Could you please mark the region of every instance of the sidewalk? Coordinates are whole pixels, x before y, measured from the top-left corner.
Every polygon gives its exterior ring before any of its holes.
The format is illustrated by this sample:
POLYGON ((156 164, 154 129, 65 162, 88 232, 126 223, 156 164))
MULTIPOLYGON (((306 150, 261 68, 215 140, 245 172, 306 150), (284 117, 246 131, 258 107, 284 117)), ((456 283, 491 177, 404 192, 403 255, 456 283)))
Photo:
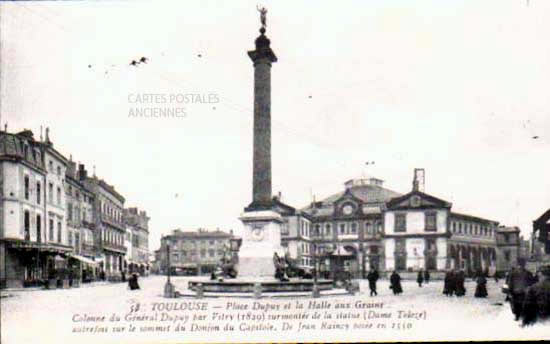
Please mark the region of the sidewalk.
MULTIPOLYGON (((25 292, 39 291, 44 290, 49 290, 42 287, 27 287, 23 288, 8 288, 0 290, 0 298, 8 297, 13 296, 14 293, 25 292)), ((81 283, 79 288, 86 288, 95 287, 114 284, 119 283, 123 283, 121 282, 97 281, 86 283, 81 283)), ((60 290, 64 288, 62 288, 50 289, 53 290, 60 290)), ((67 290, 72 289, 79 289, 75 288, 70 287, 72 288, 67 288, 67 290)))

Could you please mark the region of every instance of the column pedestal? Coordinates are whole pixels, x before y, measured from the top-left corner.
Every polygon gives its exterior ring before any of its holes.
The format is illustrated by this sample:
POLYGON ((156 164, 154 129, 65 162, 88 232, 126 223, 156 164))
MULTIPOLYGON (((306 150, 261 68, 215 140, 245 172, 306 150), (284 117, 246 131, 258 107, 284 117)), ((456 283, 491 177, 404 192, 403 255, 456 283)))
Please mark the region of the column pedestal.
POLYGON ((237 270, 239 279, 274 278, 275 270, 273 259, 274 253, 277 253, 280 257, 284 257, 284 250, 281 246, 281 226, 283 219, 280 214, 270 210, 261 210, 259 211, 250 211, 243 213, 239 219, 243 222, 245 228, 243 232, 242 244, 238 252, 239 260, 237 270))

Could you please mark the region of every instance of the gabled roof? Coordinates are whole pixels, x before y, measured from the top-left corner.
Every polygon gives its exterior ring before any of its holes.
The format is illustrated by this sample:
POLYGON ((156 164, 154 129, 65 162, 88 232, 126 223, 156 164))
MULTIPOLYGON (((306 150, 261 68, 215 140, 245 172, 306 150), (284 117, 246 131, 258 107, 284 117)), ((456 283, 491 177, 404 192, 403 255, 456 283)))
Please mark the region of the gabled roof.
POLYGON ((446 201, 427 194, 420 191, 415 190, 408 193, 402 196, 391 199, 387 204, 388 209, 397 208, 415 208, 415 206, 409 204, 405 204, 405 202, 415 196, 419 197, 421 203, 416 208, 427 208, 425 207, 434 208, 451 208, 452 203, 446 201))

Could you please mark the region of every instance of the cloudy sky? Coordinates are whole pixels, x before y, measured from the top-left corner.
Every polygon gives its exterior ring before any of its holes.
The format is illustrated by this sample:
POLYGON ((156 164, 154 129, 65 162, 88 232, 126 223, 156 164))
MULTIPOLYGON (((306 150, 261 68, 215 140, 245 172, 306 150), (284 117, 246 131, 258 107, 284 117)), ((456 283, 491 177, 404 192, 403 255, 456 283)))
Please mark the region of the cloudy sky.
MULTIPOLYGON (((411 189, 413 167, 426 168, 426 192, 452 202, 454 210, 518 226, 528 235, 532 220, 550 207, 550 0, 407 1, 263 1, 268 8, 268 35, 279 60, 272 69, 273 167, 273 192, 282 192, 284 202, 299 207, 342 190, 345 180, 366 175, 382 178, 388 188, 404 193, 411 189)), ((247 54, 258 34, 259 20, 255 1, 201 1, 158 1, 14 2, 1 4, 1 121, 12 133, 29 127, 39 136, 40 126, 49 127, 55 148, 91 169, 125 195, 128 205, 145 209, 151 217, 151 248, 158 248, 160 236, 175 228, 192 229, 199 227, 241 230, 238 216, 251 201, 253 69, 247 54), (132 116, 136 110, 153 109, 180 111, 180 118, 148 118, 132 116), (202 103, 180 98, 187 94, 200 94, 202 103), (130 62, 146 56, 147 62, 131 67, 130 62), (160 95, 155 99, 146 99, 149 94, 160 95)))

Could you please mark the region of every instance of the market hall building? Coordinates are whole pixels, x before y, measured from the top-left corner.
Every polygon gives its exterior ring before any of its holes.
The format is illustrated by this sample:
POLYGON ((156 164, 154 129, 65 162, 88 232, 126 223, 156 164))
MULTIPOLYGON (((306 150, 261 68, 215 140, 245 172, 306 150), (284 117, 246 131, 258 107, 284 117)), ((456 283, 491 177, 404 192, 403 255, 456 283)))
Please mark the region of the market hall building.
POLYGON ((289 236, 282 235, 282 239, 292 256, 305 267, 312 268, 319 262, 318 267, 322 275, 333 278, 341 274, 347 274, 355 278, 364 277, 369 270, 376 269, 381 272, 415 272, 422 268, 434 272, 443 272, 449 269, 463 269, 469 276, 481 271, 491 274, 507 271, 516 263, 519 251, 519 229, 515 227, 501 227, 498 222, 475 216, 452 212, 452 204, 424 192, 424 169, 415 169, 412 191, 404 195, 383 187, 383 181, 375 178, 349 180, 345 184, 345 190, 306 207, 292 215, 293 220, 287 222, 289 236))

